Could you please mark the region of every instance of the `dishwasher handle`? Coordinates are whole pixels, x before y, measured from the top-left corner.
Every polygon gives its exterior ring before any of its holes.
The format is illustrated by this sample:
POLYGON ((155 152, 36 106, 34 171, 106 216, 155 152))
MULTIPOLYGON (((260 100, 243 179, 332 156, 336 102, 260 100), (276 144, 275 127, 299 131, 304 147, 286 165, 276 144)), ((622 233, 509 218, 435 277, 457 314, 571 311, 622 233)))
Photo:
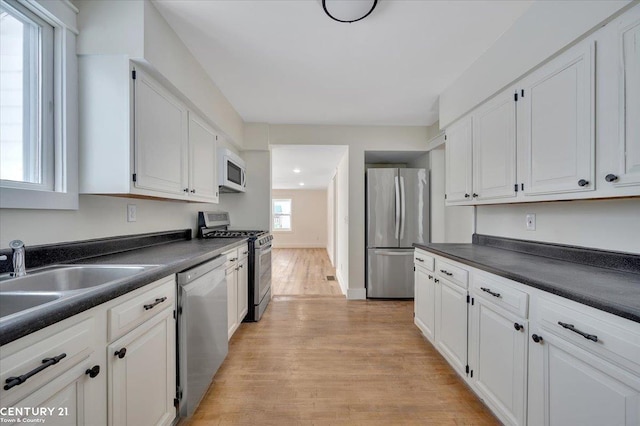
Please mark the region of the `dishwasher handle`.
POLYGON ((207 273, 219 267, 223 266, 226 262, 227 258, 220 255, 212 260, 203 263, 185 271, 176 274, 177 280, 178 285, 186 285, 207 273))

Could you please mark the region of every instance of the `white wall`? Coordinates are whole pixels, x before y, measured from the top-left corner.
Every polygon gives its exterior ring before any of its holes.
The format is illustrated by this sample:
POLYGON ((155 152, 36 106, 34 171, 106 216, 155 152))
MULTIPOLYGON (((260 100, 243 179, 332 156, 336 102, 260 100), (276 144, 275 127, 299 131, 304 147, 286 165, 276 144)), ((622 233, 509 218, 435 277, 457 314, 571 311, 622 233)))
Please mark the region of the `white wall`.
POLYGON ((640 199, 595 200, 526 204, 479 206, 477 210, 477 233, 506 237, 588 247, 609 250, 636 253, 640 253, 640 199), (525 230, 525 216, 528 212, 536 214, 536 231, 525 230))
POLYGON ((448 88, 439 97, 439 118, 442 129, 479 104, 518 79, 551 56, 569 45, 575 40, 596 27, 624 7, 630 4, 630 1, 597 0, 593 1, 563 1, 535 1, 528 10, 473 64, 448 88))
POLYGON ((335 268, 335 255, 334 251, 335 243, 335 221, 334 216, 335 212, 336 184, 336 176, 334 175, 331 180, 327 189, 327 244, 326 249, 331 263, 335 268))
POLYGON ((453 206, 445 207, 445 152, 444 145, 441 146, 429 152, 430 156, 431 172, 431 241, 434 243, 470 243, 472 238, 473 228, 473 207, 461 206, 453 206))
POLYGON ((323 189, 318 190, 278 189, 272 189, 272 199, 292 199, 292 218, 291 231, 279 231, 273 230, 273 244, 274 248, 325 248, 327 244, 327 230, 328 226, 327 215, 327 190, 323 189))
POLYGON ((218 208, 215 204, 190 203, 114 197, 97 195, 79 195, 79 210, 73 211, 50 210, 4 209, 0 210, 0 247, 7 247, 9 242, 14 239, 21 239, 27 246, 141 233, 190 228, 195 231, 197 227, 197 211, 218 208), (127 204, 135 204, 137 208, 137 222, 126 222, 127 204))
MULTIPOLYGON (((365 172, 364 151, 417 151, 425 149, 428 133, 427 127, 361 126, 284 125, 283 125, 269 125, 269 144, 280 145, 349 145, 348 162, 348 199, 339 199, 338 208, 348 202, 348 212, 338 216, 338 227, 348 224, 349 236, 348 277, 342 277, 348 280, 348 298, 365 298, 364 280, 365 258, 365 229, 364 225, 365 213, 364 199, 365 195, 364 182, 365 172)), ((347 183, 339 181, 338 186, 347 183)), ((336 269, 340 270, 340 263, 336 269)), ((339 252, 345 248, 340 247, 339 252)))
POLYGON ((349 157, 350 155, 348 151, 339 162, 336 173, 336 261, 335 259, 336 276, 340 285, 342 292, 349 297, 358 298, 366 298, 365 287, 355 289, 351 289, 349 284, 351 275, 350 270, 350 247, 354 244, 350 244, 349 210, 350 206, 350 173, 349 166, 350 162, 349 157))
POLYGON ((78 55, 101 54, 122 54, 149 64, 158 75, 153 76, 168 80, 185 98, 185 102, 207 120, 233 143, 241 147, 243 143, 243 120, 180 39, 149 0, 108 1, 104 0, 79 0, 77 4, 80 12, 78 18, 80 32, 77 51, 78 55))
POLYGON ((231 226, 235 228, 269 230, 271 217, 271 162, 270 151, 243 151, 239 154, 245 161, 247 173, 245 193, 220 194, 219 205, 214 205, 216 210, 230 211, 231 226))

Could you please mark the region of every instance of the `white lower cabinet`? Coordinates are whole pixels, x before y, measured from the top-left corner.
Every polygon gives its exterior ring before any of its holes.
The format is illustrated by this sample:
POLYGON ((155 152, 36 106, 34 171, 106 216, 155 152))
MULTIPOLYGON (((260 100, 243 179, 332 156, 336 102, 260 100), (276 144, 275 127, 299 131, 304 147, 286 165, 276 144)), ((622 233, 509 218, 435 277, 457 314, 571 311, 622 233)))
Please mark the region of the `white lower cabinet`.
POLYGON ((243 321, 248 312, 249 305, 248 296, 248 248, 246 244, 236 249, 232 249, 222 254, 227 257, 226 270, 227 296, 228 300, 227 308, 228 318, 228 339, 230 339, 243 321))
POLYGON ((474 389, 492 409, 505 424, 520 425, 526 424, 526 362, 527 334, 528 322, 480 297, 473 297, 473 304, 471 308, 470 328, 470 377, 474 389))
POLYGON ((530 389, 529 425, 578 425, 582 426, 617 425, 631 426, 640 424, 640 377, 633 375, 585 350, 550 333, 533 334, 538 337, 542 336, 543 340, 531 343, 529 370, 530 389))
POLYGON ((48 425, 167 425, 172 423, 176 415, 174 405, 176 368, 175 361, 175 277, 170 276, 47 327, 0 347, 0 381, 7 386, 12 382, 11 378, 28 375, 27 379, 8 388, 0 387, 0 407, 8 410, 36 406, 41 412, 36 415, 2 415, 2 420, 13 419, 17 422, 34 422, 38 419, 48 425))
POLYGON ((415 275, 415 323, 424 335, 463 378, 504 425, 563 426, 640 425, 640 324, 606 312, 420 250, 416 250, 415 275), (429 270, 418 259, 435 258, 435 273, 429 270), (469 277, 469 293, 464 289, 466 270, 469 277), (434 319, 431 327, 431 311, 434 319))
POLYGON ((3 420, 11 420, 15 422, 25 419, 30 423, 42 418, 46 424, 63 425, 83 425, 89 423, 89 419, 93 419, 99 424, 106 424, 106 412, 103 407, 104 374, 99 372, 98 349, 96 343, 96 320, 86 315, 79 315, 80 318, 69 319, 11 343, 0 348, 0 377, 4 386, 0 392, 0 406, 20 408, 29 407, 39 407, 51 410, 37 415, 2 415, 3 420), (30 376, 24 382, 10 380, 20 376, 30 376), (95 367, 98 374, 93 377, 86 373, 95 367))
POLYGON ((436 331, 435 336, 436 347, 458 373, 464 376, 467 363, 467 291, 457 285, 452 283, 444 279, 433 279, 436 281, 435 298, 435 313, 436 317, 435 326, 436 331))
POLYGON ((425 337, 435 344, 435 285, 433 272, 427 270, 419 266, 415 266, 415 278, 414 282, 415 287, 414 294, 415 301, 414 308, 414 321, 425 337))
POLYGON ((109 408, 109 425, 125 425, 136 426, 169 424, 176 417, 173 402, 175 394, 175 324, 172 306, 108 346, 107 353, 109 408))

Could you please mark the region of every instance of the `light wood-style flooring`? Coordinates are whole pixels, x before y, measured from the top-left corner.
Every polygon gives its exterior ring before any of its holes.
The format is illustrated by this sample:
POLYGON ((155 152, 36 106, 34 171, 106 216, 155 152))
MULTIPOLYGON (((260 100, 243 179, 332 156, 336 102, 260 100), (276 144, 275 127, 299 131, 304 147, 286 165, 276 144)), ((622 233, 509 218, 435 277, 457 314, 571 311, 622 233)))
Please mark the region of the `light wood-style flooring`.
MULTIPOLYGON (((242 324, 230 341, 229 353, 195 414, 182 424, 190 425, 425 425, 496 425, 500 424, 482 403, 466 386, 436 350, 423 337, 413 322, 413 301, 349 301, 342 297, 313 295, 309 296, 275 296, 260 322, 242 324)), ((278 254, 285 265, 284 251, 278 254)), ((323 269, 318 264, 309 268, 323 269)))
POLYGON ((335 270, 332 266, 326 250, 319 248, 312 248, 308 249, 272 249, 272 295, 343 295, 338 282, 327 280, 327 276, 335 276, 335 270))

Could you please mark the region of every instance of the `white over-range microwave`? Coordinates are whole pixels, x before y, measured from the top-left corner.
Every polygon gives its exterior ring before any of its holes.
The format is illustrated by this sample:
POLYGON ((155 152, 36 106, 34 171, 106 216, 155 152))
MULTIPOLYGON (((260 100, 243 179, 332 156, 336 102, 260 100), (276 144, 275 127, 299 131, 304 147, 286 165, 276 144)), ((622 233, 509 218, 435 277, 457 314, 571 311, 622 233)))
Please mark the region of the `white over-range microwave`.
POLYGON ((221 193, 240 192, 245 192, 246 188, 245 163, 236 153, 224 148, 220 148, 218 151, 219 164, 218 162, 219 174, 219 190, 221 193))

